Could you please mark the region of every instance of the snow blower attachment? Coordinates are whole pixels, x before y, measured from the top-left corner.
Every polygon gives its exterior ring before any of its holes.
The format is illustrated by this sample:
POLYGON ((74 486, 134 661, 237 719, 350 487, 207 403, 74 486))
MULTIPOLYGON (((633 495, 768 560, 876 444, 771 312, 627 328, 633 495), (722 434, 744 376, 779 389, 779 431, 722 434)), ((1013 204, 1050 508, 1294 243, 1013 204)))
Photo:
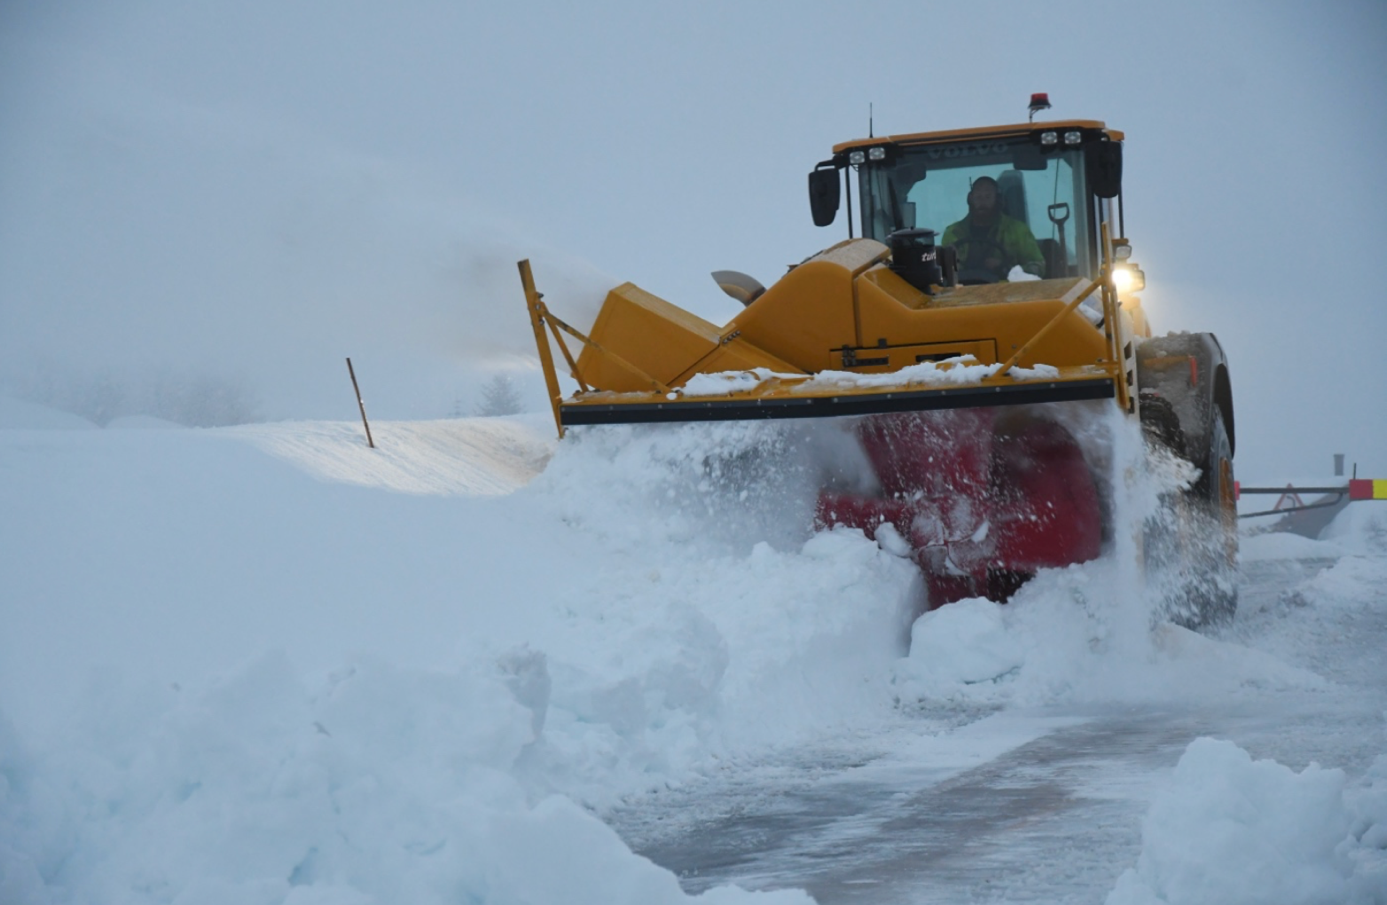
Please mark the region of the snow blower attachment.
POLYGON ((747 307, 721 328, 626 282, 611 291, 587 335, 553 315, 536 289, 528 260, 518 265, 559 434, 576 425, 850 417, 880 489, 870 494, 824 489, 817 508, 820 524, 854 526, 872 535, 888 524, 909 542, 929 584, 931 606, 977 594, 1003 600, 1038 569, 1096 558, 1107 529, 1102 489, 1080 443, 1052 414, 1054 403, 1107 399, 1133 418, 1154 412, 1151 435, 1219 478, 1200 491, 1218 509, 1231 476, 1231 393, 1216 397, 1213 387, 1227 388, 1226 364, 1213 337, 1170 342, 1155 355, 1137 354, 1149 331, 1134 291, 1145 281, 1121 235, 1121 133, 1085 120, 865 139, 839 145, 808 177, 815 224, 834 221, 845 181, 849 208, 848 238, 801 262, 768 289, 741 273, 718 271, 716 282, 747 307), (1181 356, 1197 357, 1205 377, 1188 386, 1141 391, 1148 358, 1160 369, 1181 356), (550 333, 579 389, 566 399, 560 392, 550 333), (856 183, 863 236, 853 236, 852 189, 856 183), (1217 417, 1223 446, 1210 461, 1217 417))

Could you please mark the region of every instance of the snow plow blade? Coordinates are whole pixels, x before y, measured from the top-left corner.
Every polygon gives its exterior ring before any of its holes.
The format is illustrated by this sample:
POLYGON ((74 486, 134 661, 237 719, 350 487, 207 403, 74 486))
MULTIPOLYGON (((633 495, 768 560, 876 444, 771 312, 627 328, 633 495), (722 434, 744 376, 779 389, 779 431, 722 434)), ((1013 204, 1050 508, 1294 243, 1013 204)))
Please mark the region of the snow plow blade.
MULTIPOLYGON (((598 394, 559 404, 558 415, 562 426, 639 423, 707 422, 712 421, 818 418, 989 407, 1114 398, 1116 393, 1115 379, 1087 368, 1057 369, 1055 376, 1030 379, 1008 377, 999 382, 987 381, 974 386, 919 390, 904 382, 889 388, 814 390, 810 379, 769 378, 754 390, 707 398, 678 394, 674 401, 661 394, 622 394, 619 399, 605 400, 598 394)), ((947 374, 950 370, 941 368, 939 374, 947 374)))

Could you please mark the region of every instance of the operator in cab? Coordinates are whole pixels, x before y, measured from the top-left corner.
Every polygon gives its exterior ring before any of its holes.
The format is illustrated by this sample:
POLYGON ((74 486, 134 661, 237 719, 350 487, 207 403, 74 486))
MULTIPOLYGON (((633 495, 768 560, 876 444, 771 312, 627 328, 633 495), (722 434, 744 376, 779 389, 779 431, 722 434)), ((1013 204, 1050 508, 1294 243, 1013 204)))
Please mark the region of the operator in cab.
POLYGON ((967 199, 969 214, 946 228, 942 238, 942 245, 954 245, 958 251, 958 265, 960 277, 966 279, 969 271, 986 274, 997 281, 1006 280, 1012 268, 1019 265, 1025 272, 1044 277, 1044 257, 1029 227, 1023 222, 1005 214, 1000 210, 998 186, 993 177, 983 176, 973 181, 967 199))

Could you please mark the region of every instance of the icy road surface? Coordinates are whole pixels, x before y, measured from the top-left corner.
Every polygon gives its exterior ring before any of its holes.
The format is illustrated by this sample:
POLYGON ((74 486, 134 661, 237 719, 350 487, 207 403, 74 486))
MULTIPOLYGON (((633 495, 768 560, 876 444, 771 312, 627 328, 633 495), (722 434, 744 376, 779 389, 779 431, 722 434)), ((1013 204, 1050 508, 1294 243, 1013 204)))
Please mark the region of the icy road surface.
POLYGON ((1240 588, 1244 616, 1219 636, 1270 650, 1333 681, 1312 691, 1277 690, 1174 708, 1154 704, 1036 708, 989 716, 926 707, 917 711, 921 731, 983 741, 992 733, 1033 729, 1037 736, 979 765, 960 769, 940 768, 937 750, 916 758, 913 732, 852 739, 762 763, 740 764, 711 779, 618 809, 611 819, 635 850, 677 873, 691 892, 727 882, 750 888, 801 887, 821 903, 1010 902, 1102 902, 1124 864, 1135 864, 1141 849, 1141 819, 1187 746, 1200 735, 1232 740, 1256 758, 1271 758, 1301 771, 1311 762, 1336 765, 1357 776, 1367 771, 1383 749, 1383 711, 1387 698, 1387 606, 1313 615, 1286 593, 1334 564, 1322 559, 1249 562, 1240 588), (951 732, 949 726, 970 718, 978 720, 951 732))
MULTIPOLYGON (((675 903, 936 902, 1387 903, 1387 678, 1387 512, 1351 506, 1322 543, 1271 535, 1247 539, 1243 609, 1233 627, 1207 637, 1152 620, 1158 603, 1119 541, 1100 561, 1040 575, 1004 607, 972 599, 914 619, 921 586, 914 565, 853 531, 813 532, 813 501, 825 467, 852 476, 852 437, 834 425, 705 425, 577 431, 556 445, 544 417, 372 424, 380 450, 366 450, 354 423, 285 423, 200 431, 131 418, 103 429, 70 415, 0 398, 0 902, 273 905, 675 903)), ((1173 476, 1144 466, 1124 426, 1079 406, 1065 415, 1115 477, 1121 512, 1139 514, 1173 476)))

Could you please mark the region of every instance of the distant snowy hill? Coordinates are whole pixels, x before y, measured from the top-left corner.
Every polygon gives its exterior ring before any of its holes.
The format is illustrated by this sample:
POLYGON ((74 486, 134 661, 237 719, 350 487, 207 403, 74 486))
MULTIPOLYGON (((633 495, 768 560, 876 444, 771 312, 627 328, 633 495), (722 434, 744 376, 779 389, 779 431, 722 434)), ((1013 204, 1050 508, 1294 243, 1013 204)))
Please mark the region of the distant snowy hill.
POLYGON ((42 405, 17 399, 0 394, 0 429, 61 430, 67 429, 86 430, 95 429, 97 425, 80 416, 42 405))

